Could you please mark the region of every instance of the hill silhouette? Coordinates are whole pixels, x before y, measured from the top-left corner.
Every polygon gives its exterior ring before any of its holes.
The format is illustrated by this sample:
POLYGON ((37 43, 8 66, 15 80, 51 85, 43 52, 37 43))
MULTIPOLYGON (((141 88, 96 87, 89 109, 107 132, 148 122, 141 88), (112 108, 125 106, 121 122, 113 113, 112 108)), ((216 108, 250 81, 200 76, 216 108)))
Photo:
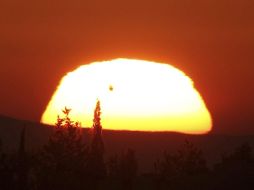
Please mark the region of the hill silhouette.
MULTIPOLYGON (((209 167, 219 161, 221 157, 221 153, 230 153, 240 144, 247 142, 253 147, 254 145, 254 135, 241 135, 237 136, 218 134, 191 135, 169 132, 147 132, 125 131, 119 131, 103 130, 103 138, 105 146, 105 155, 106 159, 115 154, 118 154, 129 148, 135 150, 139 166, 139 172, 144 173, 150 172, 153 168, 153 162, 158 158, 162 156, 164 150, 171 152, 176 151, 181 143, 187 140, 193 143, 198 147, 202 149, 209 167)), ((52 126, 42 124, 30 121, 20 120, 13 118, 0 115, 0 138, 2 141, 4 149, 9 152, 16 151, 18 148, 20 138, 20 134, 24 126, 26 126, 26 148, 29 150, 36 150, 41 147, 47 142, 50 135, 53 133, 52 126)), ((89 141, 90 135, 89 136, 90 130, 85 127, 83 130, 86 140, 89 141)))

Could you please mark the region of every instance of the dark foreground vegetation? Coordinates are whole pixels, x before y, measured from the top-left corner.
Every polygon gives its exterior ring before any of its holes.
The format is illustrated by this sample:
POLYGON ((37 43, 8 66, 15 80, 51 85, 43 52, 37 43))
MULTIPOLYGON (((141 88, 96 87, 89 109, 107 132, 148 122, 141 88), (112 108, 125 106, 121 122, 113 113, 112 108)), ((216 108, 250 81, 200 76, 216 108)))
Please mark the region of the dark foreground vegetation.
POLYGON ((240 145, 229 154, 221 154, 221 161, 211 167, 207 167, 207 163, 202 151, 192 143, 186 140, 177 151, 172 152, 166 151, 158 159, 154 161, 153 169, 148 173, 142 173, 138 172, 138 165, 142 160, 137 161, 135 150, 130 149, 122 150, 121 154, 112 155, 109 159, 104 159, 104 145, 102 137, 102 127, 100 121, 100 104, 98 100, 94 113, 94 118, 90 141, 85 141, 81 128, 79 123, 72 121, 69 116, 70 109, 63 110, 65 117, 57 119, 56 126, 48 141, 43 147, 36 151, 27 151, 25 146, 26 136, 26 128, 24 127, 20 135, 20 141, 18 151, 11 153, 5 153, 0 142, 0 190, 80 190, 93 189, 97 190, 108 189, 112 190, 117 189, 156 189, 160 190, 165 189, 180 190, 187 189, 194 190, 209 189, 213 190, 222 189, 254 189, 254 159, 251 146, 247 143, 240 145))

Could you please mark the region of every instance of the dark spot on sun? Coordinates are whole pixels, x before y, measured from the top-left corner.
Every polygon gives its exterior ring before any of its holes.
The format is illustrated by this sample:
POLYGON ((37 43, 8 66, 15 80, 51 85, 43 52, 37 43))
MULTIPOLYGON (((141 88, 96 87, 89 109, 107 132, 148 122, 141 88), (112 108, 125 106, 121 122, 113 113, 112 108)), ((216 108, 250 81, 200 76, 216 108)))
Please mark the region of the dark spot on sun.
POLYGON ((114 89, 112 85, 109 85, 109 90, 112 91, 114 90, 112 89, 114 89))

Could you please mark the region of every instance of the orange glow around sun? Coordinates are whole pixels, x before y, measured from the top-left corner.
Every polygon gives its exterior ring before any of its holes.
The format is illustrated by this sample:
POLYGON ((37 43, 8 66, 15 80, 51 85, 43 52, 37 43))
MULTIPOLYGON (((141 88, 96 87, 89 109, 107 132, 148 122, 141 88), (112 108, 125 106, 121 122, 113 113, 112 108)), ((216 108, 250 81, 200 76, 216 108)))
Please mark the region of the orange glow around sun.
POLYGON ((194 87, 192 80, 181 71, 168 64, 158 63, 140 60, 126 59, 116 59, 109 61, 97 62, 82 66, 64 76, 51 99, 41 119, 41 123, 52 124, 56 122, 57 115, 61 114, 61 111, 65 106, 72 109, 70 117, 76 121, 80 121, 84 127, 92 126, 93 118, 93 113, 97 99, 101 101, 102 117, 102 125, 104 129, 119 130, 152 131, 171 131, 192 134, 201 134, 209 132, 212 127, 212 120, 209 112, 202 98, 194 87))

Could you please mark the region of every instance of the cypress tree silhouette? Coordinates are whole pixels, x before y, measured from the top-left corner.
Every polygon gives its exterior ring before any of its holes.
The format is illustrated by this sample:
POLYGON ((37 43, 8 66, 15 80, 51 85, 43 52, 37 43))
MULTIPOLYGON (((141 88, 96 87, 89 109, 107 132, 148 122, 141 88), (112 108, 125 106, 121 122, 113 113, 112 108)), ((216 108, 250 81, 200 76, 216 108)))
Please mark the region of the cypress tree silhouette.
POLYGON ((88 164, 88 170, 91 175, 92 178, 96 180, 103 179, 106 175, 106 168, 104 162, 104 144, 102 138, 102 129, 101 120, 100 115, 101 117, 101 111, 100 102, 98 99, 96 105, 94 112, 93 127, 92 125, 93 133, 92 140, 91 144, 89 157, 88 164))

